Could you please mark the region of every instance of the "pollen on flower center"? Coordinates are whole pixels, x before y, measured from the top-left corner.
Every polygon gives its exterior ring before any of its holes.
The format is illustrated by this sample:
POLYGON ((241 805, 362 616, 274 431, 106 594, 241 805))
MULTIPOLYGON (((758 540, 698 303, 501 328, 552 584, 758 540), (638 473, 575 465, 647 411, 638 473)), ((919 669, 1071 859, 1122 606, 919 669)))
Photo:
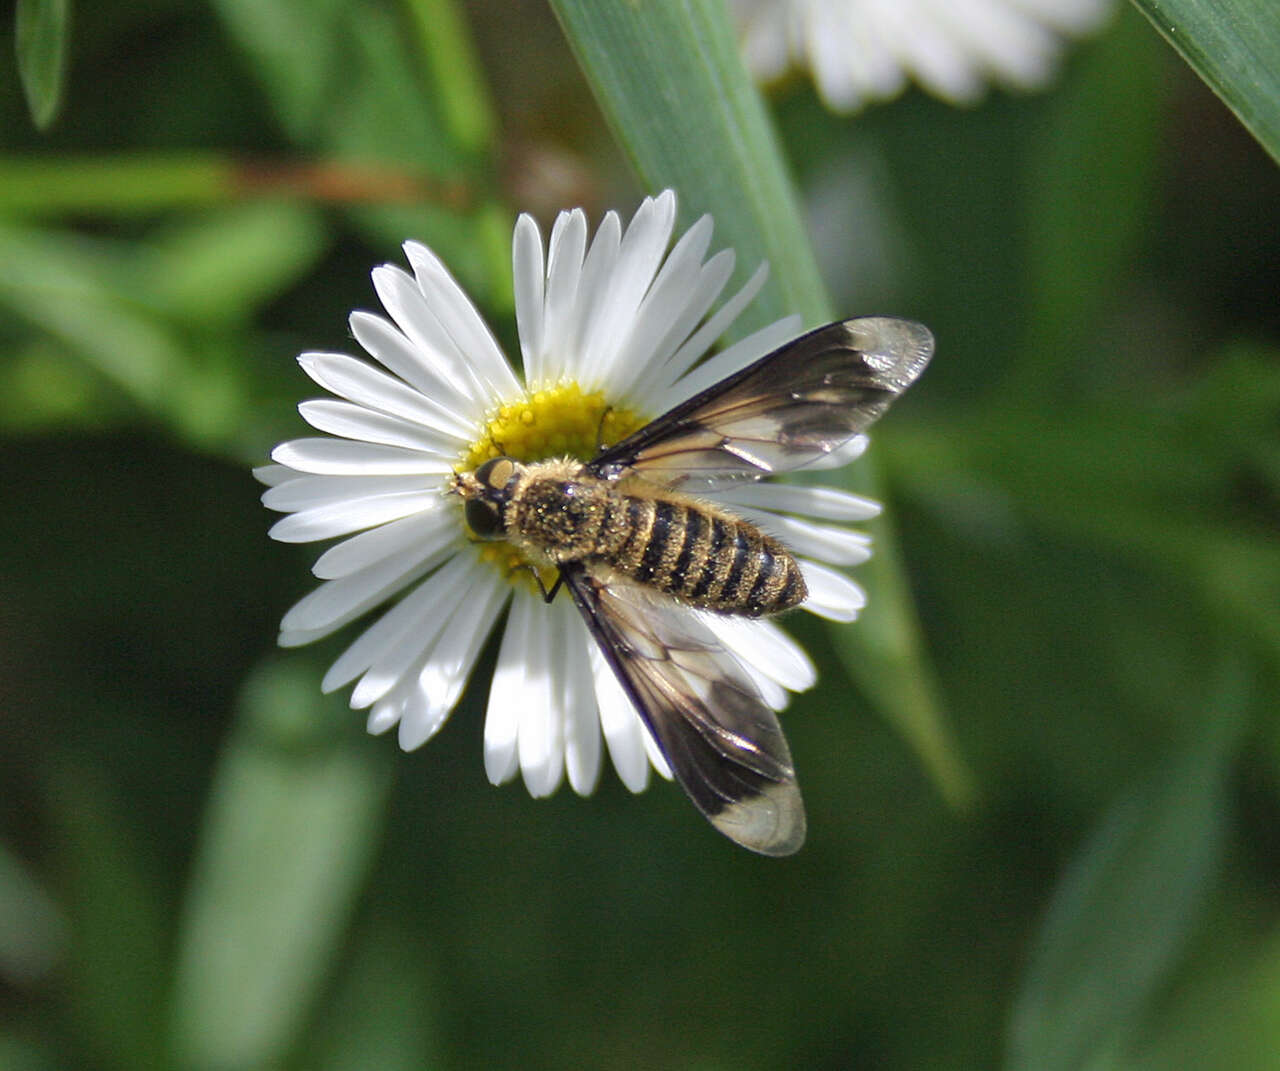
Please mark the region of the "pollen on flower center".
MULTIPOLYGON (((518 400, 500 405, 488 418, 480 435, 460 457, 457 472, 470 472, 489 459, 504 456, 527 463, 568 456, 586 462, 598 453, 601 447, 619 441, 643 425, 644 419, 629 407, 611 404, 601 391, 585 392, 576 382, 566 382, 532 392, 518 400)), ((480 547, 481 560, 491 564, 513 582, 526 581, 532 589, 536 587, 530 564, 512 544, 497 542, 480 547)), ((554 582, 554 571, 544 570, 539 574, 545 588, 554 582)))
POLYGON ((532 392, 523 398, 499 406, 487 420, 481 434, 460 458, 459 471, 470 471, 492 457, 506 456, 525 463, 567 456, 586 461, 599 452, 600 447, 616 442, 641 426, 644 419, 628 407, 611 404, 601 391, 585 392, 576 382, 567 382, 532 392))

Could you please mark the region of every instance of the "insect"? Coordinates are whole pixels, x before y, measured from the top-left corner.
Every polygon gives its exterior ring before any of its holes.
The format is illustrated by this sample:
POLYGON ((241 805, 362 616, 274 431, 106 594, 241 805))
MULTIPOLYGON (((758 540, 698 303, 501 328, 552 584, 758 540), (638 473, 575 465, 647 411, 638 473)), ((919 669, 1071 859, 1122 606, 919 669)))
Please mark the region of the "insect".
POLYGON ((606 659, 691 801, 722 833, 751 850, 770 855, 790 855, 803 844, 807 823, 789 748, 776 716, 736 658, 724 650, 694 610, 755 617, 782 612, 803 602, 807 592, 800 567, 784 544, 700 494, 799 468, 826 455, 864 430, 922 373, 935 347, 927 327, 907 321, 869 316, 830 324, 805 334, 680 404, 585 463, 566 458, 526 464, 501 455, 453 478, 451 490, 463 497, 466 522, 478 538, 508 540, 531 566, 558 572, 546 602, 565 586, 606 659))

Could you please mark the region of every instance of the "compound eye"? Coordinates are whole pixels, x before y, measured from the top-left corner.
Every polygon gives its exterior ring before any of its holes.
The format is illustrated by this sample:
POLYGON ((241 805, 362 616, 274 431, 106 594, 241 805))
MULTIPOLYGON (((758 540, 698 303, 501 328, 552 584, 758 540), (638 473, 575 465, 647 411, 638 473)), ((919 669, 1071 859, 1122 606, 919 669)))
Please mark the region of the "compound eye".
POLYGON ((516 464, 512 459, 504 456, 500 456, 486 461, 476 469, 475 475, 476 481, 491 491, 504 491, 517 473, 516 464))
POLYGON ((481 499, 471 499, 466 502, 464 508, 465 521, 473 533, 480 539, 492 540, 505 538, 506 530, 501 507, 495 503, 481 499))

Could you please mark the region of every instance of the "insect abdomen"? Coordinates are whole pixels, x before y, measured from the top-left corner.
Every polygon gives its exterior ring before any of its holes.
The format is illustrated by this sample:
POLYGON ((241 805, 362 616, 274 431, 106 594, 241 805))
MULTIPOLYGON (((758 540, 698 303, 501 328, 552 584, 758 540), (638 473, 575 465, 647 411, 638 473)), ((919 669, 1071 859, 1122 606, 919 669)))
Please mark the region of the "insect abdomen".
POLYGON ((755 617, 779 612, 800 604, 808 593, 794 557, 777 541, 746 521, 681 501, 625 495, 629 535, 610 562, 617 569, 634 580, 680 598, 696 606, 755 617))

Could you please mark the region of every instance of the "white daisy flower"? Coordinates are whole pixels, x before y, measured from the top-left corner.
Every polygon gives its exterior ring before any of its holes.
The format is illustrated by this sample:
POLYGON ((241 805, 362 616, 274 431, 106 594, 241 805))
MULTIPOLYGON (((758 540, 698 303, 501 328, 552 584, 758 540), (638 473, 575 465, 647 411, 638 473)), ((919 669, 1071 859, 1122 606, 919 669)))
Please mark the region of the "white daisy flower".
MULTIPOLYGON (((318 558, 313 571, 324 582, 284 615, 279 642, 286 647, 310 643, 390 603, 331 667, 322 683, 326 692, 352 684, 351 706, 367 710, 368 729, 378 734, 396 727, 402 748, 417 748, 441 728, 456 704, 488 636, 503 622, 484 728, 484 764, 490 781, 503 784, 519 772, 533 796, 551 795, 565 777, 580 795, 591 792, 598 780, 603 743, 621 780, 634 792, 645 788, 651 768, 670 778, 666 763, 566 597, 547 603, 508 543, 478 543, 465 527, 463 501, 448 493, 451 477, 501 453, 525 462, 568 455, 584 459, 704 387, 766 354, 798 332, 797 318, 781 321, 698 363, 761 286, 764 270, 713 311, 735 265, 729 250, 707 257, 713 223, 704 216, 669 249, 676 217, 676 197, 669 191, 644 202, 626 229, 610 211, 591 240, 581 209, 559 215, 546 248, 533 219, 521 215, 513 239, 514 288, 524 375, 514 370, 470 301, 431 250, 411 241, 404 246, 413 275, 391 265, 374 269, 373 283, 388 316, 353 312, 350 329, 372 361, 334 353, 305 353, 298 359, 309 376, 336 397, 302 403, 300 413, 322 436, 283 442, 257 475, 268 486, 263 503, 286 514, 270 531, 286 543, 341 538, 318 558)), ((810 594, 804 608, 834 620, 852 620, 864 603, 862 590, 834 567, 858 564, 869 556, 868 540, 843 524, 875 516, 877 504, 834 488, 755 484, 721 496, 735 511, 781 537, 799 557, 810 594)), ((804 651, 773 622, 708 616, 709 625, 775 709, 815 682, 815 669, 804 651)), ((866 446, 860 436, 822 461, 824 465, 845 464, 866 446)))
POLYGON ((956 104, 972 103, 981 97, 989 80, 1023 91, 1043 87, 1053 75, 1067 39, 1096 29, 1109 14, 1113 0, 729 0, 748 66, 759 82, 775 81, 793 67, 810 69, 822 99, 833 111, 851 112, 872 101, 890 99, 903 91, 909 78, 940 98, 956 104))

